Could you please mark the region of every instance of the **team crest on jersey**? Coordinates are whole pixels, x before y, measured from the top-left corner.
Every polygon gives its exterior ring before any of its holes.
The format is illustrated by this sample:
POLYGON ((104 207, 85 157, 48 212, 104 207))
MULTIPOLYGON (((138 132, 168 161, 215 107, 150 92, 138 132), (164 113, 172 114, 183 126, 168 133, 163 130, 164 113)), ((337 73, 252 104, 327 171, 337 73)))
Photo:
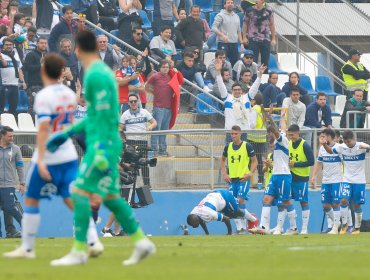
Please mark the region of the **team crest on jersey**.
POLYGON ((42 187, 40 191, 40 195, 46 197, 51 197, 52 194, 56 194, 57 192, 57 187, 55 185, 51 183, 48 183, 46 184, 42 187))

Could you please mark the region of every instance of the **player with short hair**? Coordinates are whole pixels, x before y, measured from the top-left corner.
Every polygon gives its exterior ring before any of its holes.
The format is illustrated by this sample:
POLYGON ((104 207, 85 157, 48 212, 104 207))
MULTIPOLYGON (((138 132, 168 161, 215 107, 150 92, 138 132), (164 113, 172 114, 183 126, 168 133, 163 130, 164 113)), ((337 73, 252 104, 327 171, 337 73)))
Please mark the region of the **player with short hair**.
MULTIPOLYGON (((328 219, 328 228, 326 233, 331 234, 338 234, 338 229, 340 225, 340 199, 339 194, 342 181, 342 159, 340 155, 328 153, 323 146, 321 146, 318 153, 317 162, 314 168, 311 181, 314 187, 316 184, 316 177, 319 170, 323 169, 323 174, 321 190, 321 199, 323 207, 328 219)), ((333 148, 336 144, 335 138, 337 138, 334 130, 327 128, 320 133, 326 138, 328 146, 333 148)))
POLYGON ((77 178, 73 185, 72 198, 75 208, 74 214, 75 230, 75 241, 71 252, 64 257, 51 262, 51 266, 66 266, 83 264, 87 262, 86 245, 86 233, 88 226, 88 220, 91 215, 90 201, 98 201, 102 200, 109 210, 114 213, 116 218, 124 229, 135 242, 135 248, 130 258, 122 263, 126 265, 132 265, 155 252, 155 246, 145 235, 139 226, 129 205, 120 196, 119 176, 118 169, 119 159, 122 149, 122 142, 119 135, 119 117, 117 87, 112 70, 105 63, 101 61, 97 52, 97 45, 94 33, 88 30, 79 32, 76 36, 76 54, 85 69, 84 86, 85 97, 87 102, 87 117, 50 139, 47 145, 48 150, 53 150, 75 134, 84 131, 86 135, 87 150, 81 164, 77 178))
MULTIPOLYGON (((274 139, 274 145, 273 158, 274 162, 271 179, 268 185, 265 189, 265 194, 263 200, 260 227, 249 230, 251 233, 268 234, 270 233, 270 217, 271 207, 275 199, 282 202, 284 208, 286 208, 290 223, 290 228, 288 231, 289 234, 297 234, 296 217, 296 212, 292 204, 290 199, 292 175, 291 175, 289 167, 289 153, 288 149, 289 145, 289 141, 285 134, 284 128, 282 128, 282 132, 280 133, 278 128, 272 118, 272 106, 268 116, 271 125, 267 129, 268 135, 274 139)), ((275 230, 276 234, 281 234, 283 224, 279 223, 275 230)), ((281 211, 281 215, 285 216, 285 212, 281 211)))
MULTIPOLYGON (((250 180, 257 167, 258 162, 252 145, 246 142, 241 140, 241 128, 235 124, 231 130, 231 134, 232 142, 228 143, 224 148, 223 154, 221 158, 221 171, 224 179, 229 185, 229 190, 233 193, 234 197, 238 199, 239 203, 239 208, 246 209, 245 203, 248 198, 248 194, 250 186, 250 180), (228 172, 226 168, 226 162, 227 160, 228 172)), ((235 223, 237 228, 237 233, 241 233, 247 230, 246 220, 244 218, 240 219, 235 219, 235 223)), ((252 222, 256 221, 255 216, 251 216, 246 219, 252 222)))
POLYGON ((208 222, 215 221, 219 221, 224 222, 227 227, 227 234, 230 235, 232 234, 232 229, 230 219, 240 217, 238 218, 242 218, 249 219, 254 216, 245 209, 239 209, 238 202, 230 191, 224 190, 218 190, 208 194, 190 213, 187 218, 187 223, 194 228, 197 228, 200 224, 203 229, 206 235, 210 235, 209 234, 206 224, 208 222))
MULTIPOLYGON (((76 103, 75 93, 67 87, 59 83, 59 79, 65 66, 65 60, 60 56, 56 54, 48 54, 45 57, 41 67, 41 77, 45 88, 36 95, 34 109, 37 115, 39 126, 37 134, 37 149, 34 153, 26 184, 27 190, 25 200, 24 215, 22 221, 22 245, 15 250, 4 254, 6 258, 35 258, 35 239, 40 223, 39 200, 43 198, 51 198, 52 193, 62 196, 66 205, 71 209, 73 208, 69 190, 70 185, 76 177, 78 166, 78 156, 75 147, 70 139, 61 145, 53 154, 46 150, 46 142, 50 134, 55 133, 72 124, 76 103)), ((88 217, 87 224, 89 228, 89 253, 95 256, 99 254, 103 251, 103 245, 99 242, 93 219, 88 217)))
POLYGON ((341 233, 345 233, 348 229, 347 219, 348 221, 348 201, 353 198, 355 210, 355 228, 352 234, 359 234, 362 220, 362 210, 361 205, 365 203, 365 189, 366 185, 365 164, 366 152, 370 151, 370 146, 362 142, 356 142, 354 134, 351 130, 347 130, 342 134, 344 144, 337 144, 333 147, 328 146, 328 141, 324 135, 320 136, 320 142, 329 154, 338 154, 342 156, 344 168, 343 179, 342 185, 340 190, 341 206, 341 216, 343 225, 342 226, 341 233))

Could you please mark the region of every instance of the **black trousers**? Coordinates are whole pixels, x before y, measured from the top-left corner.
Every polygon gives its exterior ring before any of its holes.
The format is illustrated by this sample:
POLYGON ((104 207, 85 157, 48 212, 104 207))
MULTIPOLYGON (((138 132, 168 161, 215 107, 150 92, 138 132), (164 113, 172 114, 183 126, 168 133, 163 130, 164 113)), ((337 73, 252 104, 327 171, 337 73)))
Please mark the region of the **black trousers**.
POLYGON ((9 108, 8 112, 14 115, 16 120, 17 120, 17 109, 19 97, 18 92, 18 86, 15 86, 3 85, 0 92, 0 113, 4 113, 5 103, 6 100, 8 100, 9 108))
MULTIPOLYGON (((131 146, 146 147, 144 148, 148 147, 148 141, 146 140, 128 140, 127 139, 126 144, 131 146)), ((146 166, 141 168, 141 174, 143 178, 143 181, 144 185, 150 185, 149 169, 150 168, 146 166)), ((144 157, 148 157, 148 152, 146 151, 144 151, 144 157)))

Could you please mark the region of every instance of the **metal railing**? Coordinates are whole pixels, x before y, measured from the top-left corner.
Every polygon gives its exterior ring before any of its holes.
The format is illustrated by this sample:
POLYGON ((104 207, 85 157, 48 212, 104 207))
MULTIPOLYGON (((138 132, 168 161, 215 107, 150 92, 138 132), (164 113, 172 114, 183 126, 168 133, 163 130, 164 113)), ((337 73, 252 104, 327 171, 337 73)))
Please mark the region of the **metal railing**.
MULTIPOLYGON (((226 135, 229 131, 222 129, 200 129, 198 130, 181 130, 157 131, 138 133, 127 133, 126 136, 141 135, 151 146, 151 136, 156 135, 166 135, 167 150, 170 156, 168 157, 159 157, 157 167, 149 167, 149 177, 150 183, 153 189, 169 189, 173 190, 182 189, 212 189, 226 186, 220 171, 220 161, 226 142, 226 135)), ((28 133, 16 132, 15 143, 20 146, 25 145, 35 146, 36 140, 35 133, 28 133)), ((316 157, 318 153, 318 135, 322 129, 302 129, 302 136, 312 133, 312 147, 316 157)), ((351 129, 356 135, 358 140, 366 143, 370 143, 370 129, 351 129)), ((266 158, 267 154, 267 142, 261 145, 254 146, 259 163, 262 164, 262 160, 266 158)), ((252 131, 254 135, 266 136, 266 130, 252 130, 247 132, 247 138, 250 138, 252 131)), ((366 155, 366 170, 370 170, 370 154, 366 155)), ((258 181, 258 174, 257 172, 252 180, 252 186, 256 185, 258 181)), ((366 182, 370 185, 370 172, 366 176, 366 182)), ((139 185, 143 185, 142 176, 139 176, 139 185)), ((82 151, 77 147, 80 155, 82 155, 82 151)), ((320 184, 320 180, 316 180, 320 184)))
MULTIPOLYGON (((366 110, 365 112, 357 111, 347 111, 346 114, 346 127, 349 128, 350 128, 350 116, 353 115, 353 124, 355 128, 357 125, 357 115, 365 115, 365 119, 367 114, 366 110)), ((368 122, 365 121, 366 127, 364 128, 368 128, 369 125, 368 122)))

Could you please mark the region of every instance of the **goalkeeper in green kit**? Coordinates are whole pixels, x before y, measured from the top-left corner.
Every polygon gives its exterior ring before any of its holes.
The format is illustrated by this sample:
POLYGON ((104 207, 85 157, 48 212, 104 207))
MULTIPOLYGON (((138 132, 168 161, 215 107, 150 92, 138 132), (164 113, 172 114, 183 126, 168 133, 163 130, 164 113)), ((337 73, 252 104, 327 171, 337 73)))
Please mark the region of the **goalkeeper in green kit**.
POLYGON ((78 123, 60 133, 54 135, 47 143, 47 150, 53 152, 70 137, 77 133, 82 132, 86 133, 87 150, 79 169, 78 175, 72 190, 72 198, 74 206, 75 241, 71 252, 62 258, 51 262, 51 266, 65 266, 83 264, 87 262, 87 251, 86 237, 91 213, 90 202, 94 203, 102 199, 104 204, 114 215, 124 229, 132 238, 135 242, 134 250, 130 258, 124 261, 123 265, 130 265, 135 264, 145 257, 155 253, 156 247, 145 235, 139 226, 131 208, 119 195, 119 175, 118 168, 119 158, 122 148, 121 140, 119 134, 119 111, 116 80, 111 69, 98 57, 96 38, 92 31, 80 31, 76 37, 76 54, 85 69, 84 83, 87 106, 87 117, 78 123))

